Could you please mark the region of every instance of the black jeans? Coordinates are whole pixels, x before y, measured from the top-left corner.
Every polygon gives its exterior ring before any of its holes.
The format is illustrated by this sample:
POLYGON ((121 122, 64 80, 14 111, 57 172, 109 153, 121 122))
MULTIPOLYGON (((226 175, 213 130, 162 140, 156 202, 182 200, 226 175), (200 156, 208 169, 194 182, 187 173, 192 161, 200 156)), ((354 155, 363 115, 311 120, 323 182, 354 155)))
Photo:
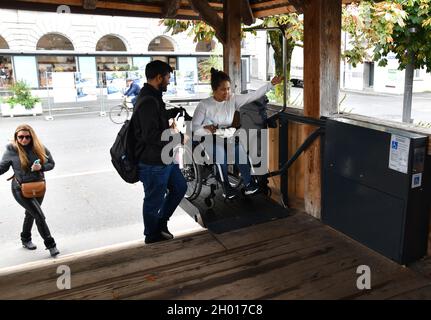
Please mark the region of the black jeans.
POLYGON ((25 216, 21 236, 21 240, 24 242, 31 241, 31 230, 33 226, 34 220, 36 223, 36 225, 39 232, 44 241, 46 248, 51 248, 56 246, 55 241, 51 235, 45 217, 41 208, 41 205, 43 201, 43 197, 39 198, 33 198, 31 199, 23 197, 21 191, 20 187, 17 182, 13 179, 12 186, 12 193, 15 199, 25 210, 25 216))

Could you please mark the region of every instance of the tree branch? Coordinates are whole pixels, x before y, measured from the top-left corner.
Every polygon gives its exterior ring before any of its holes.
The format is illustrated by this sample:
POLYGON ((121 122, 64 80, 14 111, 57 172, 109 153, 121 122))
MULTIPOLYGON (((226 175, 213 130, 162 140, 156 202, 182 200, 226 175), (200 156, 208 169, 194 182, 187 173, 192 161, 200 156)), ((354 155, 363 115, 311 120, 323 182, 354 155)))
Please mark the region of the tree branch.
POLYGON ((163 17, 170 18, 174 18, 177 14, 177 12, 180 7, 180 0, 166 0, 161 12, 162 16, 163 17))
POLYGON ((225 30, 223 20, 219 16, 217 12, 210 6, 207 0, 189 0, 193 8, 199 15, 204 22, 213 27, 216 32, 216 36, 222 43, 226 42, 225 30))

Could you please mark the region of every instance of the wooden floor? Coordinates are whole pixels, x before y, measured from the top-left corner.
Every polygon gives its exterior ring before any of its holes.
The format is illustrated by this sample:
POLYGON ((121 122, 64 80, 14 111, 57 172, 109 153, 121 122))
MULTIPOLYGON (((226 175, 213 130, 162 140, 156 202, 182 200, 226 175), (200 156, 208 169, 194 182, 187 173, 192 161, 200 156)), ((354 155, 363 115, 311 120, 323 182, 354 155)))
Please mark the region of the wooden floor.
POLYGON ((431 298, 431 279, 418 272, 421 268, 419 263, 415 270, 401 266, 349 239, 309 216, 302 213, 296 213, 290 217, 222 234, 212 234, 207 231, 181 237, 171 241, 148 245, 139 242, 63 257, 58 259, 21 267, 17 270, 1 270, 0 275, 0 299, 291 299, 378 299, 431 298), (57 290, 58 265, 67 265, 71 268, 72 290, 57 290), (358 290, 356 284, 358 276, 356 272, 358 265, 368 265, 371 270, 371 290, 358 290))

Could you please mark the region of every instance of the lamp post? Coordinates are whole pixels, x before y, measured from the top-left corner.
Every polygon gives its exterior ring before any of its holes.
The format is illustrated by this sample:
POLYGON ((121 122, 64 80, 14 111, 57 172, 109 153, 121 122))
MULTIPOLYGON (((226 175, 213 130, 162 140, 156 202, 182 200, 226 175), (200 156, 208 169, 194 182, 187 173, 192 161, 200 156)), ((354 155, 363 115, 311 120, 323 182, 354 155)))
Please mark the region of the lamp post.
MULTIPOLYGON (((406 49, 406 54, 408 58, 408 62, 406 66, 405 73, 404 94, 403 103, 403 107, 402 122, 411 123, 414 121, 411 118, 412 96, 413 82, 414 70, 415 54, 413 50, 406 49)), ((417 32, 415 26, 408 29, 409 34, 413 34, 417 32)), ((411 36, 409 41, 411 46, 411 36)))

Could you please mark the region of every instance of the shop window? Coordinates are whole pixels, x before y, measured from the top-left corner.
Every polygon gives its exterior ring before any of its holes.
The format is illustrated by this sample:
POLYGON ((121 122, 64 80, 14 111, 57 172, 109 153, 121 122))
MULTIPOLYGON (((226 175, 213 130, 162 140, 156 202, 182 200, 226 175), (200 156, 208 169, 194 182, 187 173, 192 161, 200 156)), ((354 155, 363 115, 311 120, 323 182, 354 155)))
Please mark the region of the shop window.
MULTIPOLYGON (((43 88, 52 85, 52 72, 77 72, 75 56, 66 56, 46 55, 46 56, 37 56, 37 64, 39 76, 39 86, 43 88)), ((39 50, 62 50, 73 51, 74 47, 71 41, 63 35, 52 33, 44 35, 38 42, 36 49, 39 50)))
MULTIPOLYGON (((96 57, 97 71, 124 71, 131 70, 132 63, 131 58, 122 56, 108 56, 104 57, 96 57)), ((126 52, 127 50, 126 46, 122 40, 118 37, 114 35, 106 35, 100 39, 97 43, 96 47, 96 51, 107 51, 126 52)))
MULTIPOLYGON (((11 58, 11 56, 0 56, 0 88, 5 88, 9 86, 12 83, 13 77, 11 58)), ((9 47, 7 43, 4 38, 0 36, 0 49, 9 49, 9 47)))

